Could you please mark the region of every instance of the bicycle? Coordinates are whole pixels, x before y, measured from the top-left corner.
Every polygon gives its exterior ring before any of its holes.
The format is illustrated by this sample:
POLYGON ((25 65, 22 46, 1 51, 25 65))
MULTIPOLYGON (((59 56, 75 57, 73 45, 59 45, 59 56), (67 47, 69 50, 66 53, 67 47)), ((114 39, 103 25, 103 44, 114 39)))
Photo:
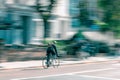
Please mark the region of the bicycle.
POLYGON ((56 68, 60 65, 60 61, 58 57, 51 55, 50 58, 49 62, 47 62, 47 56, 42 59, 42 65, 44 69, 48 69, 47 68, 52 66, 55 68, 56 68))

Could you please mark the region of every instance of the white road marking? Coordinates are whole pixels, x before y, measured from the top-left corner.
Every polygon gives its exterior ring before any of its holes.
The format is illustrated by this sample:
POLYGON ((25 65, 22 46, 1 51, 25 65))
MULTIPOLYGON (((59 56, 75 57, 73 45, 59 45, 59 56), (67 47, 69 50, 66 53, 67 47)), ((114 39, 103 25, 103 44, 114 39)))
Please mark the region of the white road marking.
POLYGON ((11 79, 12 80, 21 80, 30 79, 33 78, 31 79, 35 78, 33 79, 37 78, 41 78, 50 77, 56 76, 69 75, 73 75, 78 73, 82 73, 93 72, 102 71, 115 69, 117 68, 108 68, 106 69, 101 69, 91 70, 83 71, 73 72, 61 74, 51 75, 45 76, 41 76, 33 77, 23 78, 11 79))
POLYGON ((116 63, 118 64, 114 64, 112 65, 120 66, 120 63, 116 63))
POLYGON ((120 80, 120 79, 113 78, 103 77, 94 76, 84 75, 78 75, 82 77, 95 78, 96 78, 100 79, 98 78, 102 79, 115 80, 120 80))
POLYGON ((103 71, 108 70, 115 69, 117 68, 109 68, 105 69, 101 69, 91 70, 79 72, 75 72, 69 73, 67 74, 72 74, 83 73, 92 72, 103 71))

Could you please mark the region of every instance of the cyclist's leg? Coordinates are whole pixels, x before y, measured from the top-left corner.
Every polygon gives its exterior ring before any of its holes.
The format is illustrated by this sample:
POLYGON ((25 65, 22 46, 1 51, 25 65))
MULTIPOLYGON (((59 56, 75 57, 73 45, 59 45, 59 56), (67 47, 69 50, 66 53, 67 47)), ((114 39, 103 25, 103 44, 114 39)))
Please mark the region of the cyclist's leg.
POLYGON ((53 55, 52 56, 53 60, 52 62, 53 64, 52 63, 53 67, 58 67, 60 62, 57 56, 55 54, 53 55))
POLYGON ((43 68, 46 69, 48 68, 47 63, 47 56, 43 58, 42 63, 43 68))
POLYGON ((46 63, 48 67, 49 65, 50 57, 50 53, 48 53, 47 56, 47 63, 46 63))

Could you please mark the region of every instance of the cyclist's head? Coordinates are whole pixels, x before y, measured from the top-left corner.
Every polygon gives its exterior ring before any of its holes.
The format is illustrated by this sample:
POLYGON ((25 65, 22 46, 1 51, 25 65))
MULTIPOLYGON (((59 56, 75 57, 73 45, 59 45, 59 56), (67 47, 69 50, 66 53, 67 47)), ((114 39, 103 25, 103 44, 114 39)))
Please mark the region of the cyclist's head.
POLYGON ((51 43, 55 44, 58 42, 54 41, 51 43))
POLYGON ((52 45, 50 44, 52 43, 48 43, 48 46, 52 45))

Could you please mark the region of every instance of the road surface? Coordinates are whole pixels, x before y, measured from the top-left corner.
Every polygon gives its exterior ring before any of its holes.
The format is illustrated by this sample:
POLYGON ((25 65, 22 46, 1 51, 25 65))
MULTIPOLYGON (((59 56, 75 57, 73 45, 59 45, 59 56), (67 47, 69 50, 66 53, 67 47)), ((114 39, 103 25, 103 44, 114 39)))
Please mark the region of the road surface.
POLYGON ((80 64, 68 65, 58 66, 60 67, 56 68, 51 67, 47 69, 43 69, 42 67, 38 67, 28 68, 20 69, 4 70, 0 71, 0 80, 120 80, 120 63, 117 61, 110 61, 112 62, 108 62, 94 63, 80 64))

